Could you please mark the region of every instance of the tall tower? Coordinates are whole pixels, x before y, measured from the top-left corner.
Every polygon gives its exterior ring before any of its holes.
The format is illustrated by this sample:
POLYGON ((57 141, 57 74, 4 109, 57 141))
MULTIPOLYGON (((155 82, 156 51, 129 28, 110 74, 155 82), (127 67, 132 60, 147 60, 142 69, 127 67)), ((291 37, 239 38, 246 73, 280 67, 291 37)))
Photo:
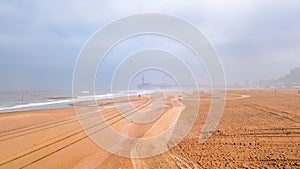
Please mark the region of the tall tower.
POLYGON ((144 84, 144 76, 142 75, 141 81, 142 79, 142 84, 144 84))

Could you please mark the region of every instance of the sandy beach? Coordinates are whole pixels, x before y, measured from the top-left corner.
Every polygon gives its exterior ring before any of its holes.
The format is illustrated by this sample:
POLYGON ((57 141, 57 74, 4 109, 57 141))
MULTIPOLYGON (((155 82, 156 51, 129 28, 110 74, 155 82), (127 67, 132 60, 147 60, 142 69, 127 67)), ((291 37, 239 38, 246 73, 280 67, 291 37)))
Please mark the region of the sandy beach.
POLYGON ((128 120, 125 116, 132 116, 139 118, 146 116, 153 103, 160 100, 157 96, 130 97, 130 105, 119 102, 115 104, 110 99, 98 101, 100 112, 92 112, 86 115, 78 116, 73 108, 46 110, 41 110, 7 113, 0 114, 0 168, 55 168, 59 169, 66 168, 167 168, 300 168, 300 95, 295 90, 280 90, 276 92, 272 90, 240 90, 227 92, 226 106, 221 121, 213 135, 203 144, 198 143, 200 133, 208 113, 211 99, 209 94, 200 93, 200 100, 183 101, 180 95, 173 93, 165 94, 164 109, 156 108, 161 114, 156 114, 158 118, 151 122, 144 124, 128 120), (167 152, 150 158, 128 158, 115 155, 101 148, 89 137, 80 124, 78 118, 90 120, 91 130, 96 131, 102 129, 103 124, 98 123, 97 116, 101 115, 114 130, 130 137, 139 138, 147 138, 155 136, 166 130, 170 126, 175 124, 180 113, 190 113, 195 111, 189 107, 199 101, 200 105, 196 122, 189 134, 177 145, 167 152), (126 114, 120 114, 119 108, 126 110, 126 114), (183 111, 179 107, 183 106, 185 102, 183 111), (136 112, 140 112, 137 117, 136 112))

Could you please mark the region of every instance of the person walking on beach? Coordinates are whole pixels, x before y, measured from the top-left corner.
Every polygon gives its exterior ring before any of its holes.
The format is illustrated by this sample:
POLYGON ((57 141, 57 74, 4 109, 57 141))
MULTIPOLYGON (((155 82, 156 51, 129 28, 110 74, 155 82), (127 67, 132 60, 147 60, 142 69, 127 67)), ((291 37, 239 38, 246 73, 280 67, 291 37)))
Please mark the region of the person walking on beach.
POLYGON ((300 94, 300 90, 298 90, 298 94, 300 94))

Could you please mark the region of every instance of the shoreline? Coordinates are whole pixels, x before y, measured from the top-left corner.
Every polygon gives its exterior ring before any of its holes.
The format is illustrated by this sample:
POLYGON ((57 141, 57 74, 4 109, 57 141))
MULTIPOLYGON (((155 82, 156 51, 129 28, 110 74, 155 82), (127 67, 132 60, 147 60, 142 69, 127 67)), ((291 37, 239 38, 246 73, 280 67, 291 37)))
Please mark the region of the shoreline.
MULTIPOLYGON (((82 99, 81 101, 80 98, 65 97, 58 97, 61 98, 68 98, 63 100, 58 99, 54 99, 46 101, 42 101, 27 103, 20 102, 20 104, 16 104, 11 106, 5 107, 4 107, 0 105, 0 115, 3 114, 10 113, 23 112, 39 110, 50 110, 63 109, 74 108, 74 104, 88 102, 92 102, 96 101, 97 102, 103 100, 110 100, 116 98, 125 98, 138 95, 138 94, 139 93, 133 94, 125 96, 126 95, 115 97, 110 97, 113 95, 108 95, 109 94, 102 95, 88 96, 85 98, 81 98, 82 99), (94 100, 95 96, 98 98, 94 100), (104 98, 99 98, 100 96, 104 98), (107 96, 109 97, 105 97, 102 96, 107 96)), ((232 92, 275 92, 273 91, 280 92, 289 92, 287 93, 293 92, 297 93, 299 89, 227 89, 225 93, 232 92)), ((199 93, 203 93, 206 94, 210 92, 206 90, 205 90, 200 90, 199 93)), ((47 98, 51 98, 54 96, 50 96, 47 98)), ((192 93, 190 91, 186 93, 192 93)), ((168 92, 171 93, 173 92, 168 92)), ((229 98, 232 99, 234 98, 229 98)))

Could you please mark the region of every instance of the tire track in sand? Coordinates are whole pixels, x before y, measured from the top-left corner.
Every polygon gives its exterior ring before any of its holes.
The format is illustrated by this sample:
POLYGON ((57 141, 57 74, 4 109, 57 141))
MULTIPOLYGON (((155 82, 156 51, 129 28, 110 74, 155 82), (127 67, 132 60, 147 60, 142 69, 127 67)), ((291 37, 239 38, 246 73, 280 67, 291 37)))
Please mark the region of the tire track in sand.
MULTIPOLYGON (((176 123, 179 117, 181 112, 185 109, 185 106, 180 103, 177 97, 172 99, 171 98, 172 108, 169 110, 159 119, 157 121, 144 135, 141 139, 150 138, 154 136, 158 135, 166 130, 172 126, 176 125, 176 123)), ((171 169, 171 167, 190 168, 197 168, 192 164, 189 163, 187 159, 183 159, 183 158, 169 151, 169 152, 163 154, 159 156, 158 155, 156 156, 145 159, 143 158, 131 158, 131 163, 132 161, 133 168, 137 169, 144 168, 151 168, 153 164, 148 164, 151 158, 157 160, 161 161, 162 157, 165 160, 169 159, 174 161, 176 165, 170 166, 172 165, 171 163, 167 164, 171 169)), ((143 145, 142 139, 135 144, 131 150, 131 154, 135 156, 146 152, 140 152, 140 149, 143 145)), ((161 142, 163 142, 167 144, 164 146, 167 146, 168 140, 171 138, 164 138, 166 139, 161 142)), ((168 132, 172 133, 173 131, 172 130, 168 131, 168 132)), ((173 135, 169 133, 170 137, 173 135)), ((155 166, 158 167, 160 166, 155 166)))

